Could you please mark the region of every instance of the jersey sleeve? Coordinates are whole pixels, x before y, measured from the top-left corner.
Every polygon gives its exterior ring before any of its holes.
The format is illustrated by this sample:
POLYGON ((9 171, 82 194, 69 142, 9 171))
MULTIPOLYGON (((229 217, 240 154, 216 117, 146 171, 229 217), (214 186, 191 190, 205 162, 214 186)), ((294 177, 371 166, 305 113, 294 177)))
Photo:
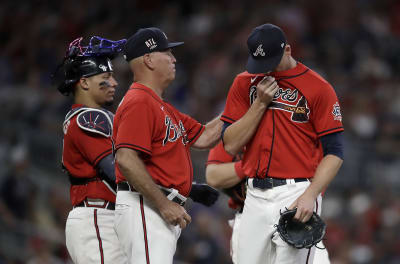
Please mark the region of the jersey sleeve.
POLYGON ((75 145, 80 152, 88 161, 90 163, 95 167, 101 159, 108 155, 112 153, 112 142, 110 138, 107 138, 102 135, 93 133, 82 129, 78 126, 76 122, 74 122, 74 125, 72 125, 69 133, 72 133, 71 136, 75 145))
POLYGON ((121 114, 119 122, 118 132, 115 138, 115 149, 124 148, 130 148, 141 152, 149 156, 153 155, 152 154, 152 136, 155 125, 154 124, 155 117, 153 112, 151 108, 148 104, 142 102, 138 103, 136 102, 130 104, 121 114))
POLYGON ((321 91, 316 95, 315 101, 313 105, 313 124, 319 138, 320 137, 332 133, 338 132, 344 130, 342 122, 342 117, 339 102, 333 87, 328 84, 324 88, 319 90, 321 91))
POLYGON ((219 164, 224 163, 233 162, 234 159, 235 158, 225 151, 222 142, 222 141, 209 151, 208 159, 206 165, 213 164, 219 164))
POLYGON ((242 117, 247 111, 250 106, 249 91, 247 85, 242 85, 245 80, 240 81, 240 77, 238 75, 234 81, 230 89, 228 94, 224 111, 221 117, 222 121, 230 123, 233 123, 242 117))
POLYGON ((193 145, 201 135, 204 132, 205 126, 200 123, 191 117, 183 113, 179 112, 180 118, 182 122, 187 135, 187 138, 189 146, 193 145))
POLYGON ((242 162, 243 164, 242 160, 235 162, 234 166, 236 174, 237 174, 240 179, 244 179, 246 176, 244 172, 242 162))

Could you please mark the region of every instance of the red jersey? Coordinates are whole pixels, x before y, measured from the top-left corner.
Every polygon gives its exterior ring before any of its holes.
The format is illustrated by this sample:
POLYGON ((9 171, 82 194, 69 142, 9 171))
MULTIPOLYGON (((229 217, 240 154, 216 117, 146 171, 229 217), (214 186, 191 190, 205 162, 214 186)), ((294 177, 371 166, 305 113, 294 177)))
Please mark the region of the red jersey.
MULTIPOLYGON (((140 152, 147 170, 153 179, 155 183, 168 188, 176 188, 182 195, 186 196, 190 193, 193 176, 192 164, 190 154, 190 147, 200 136, 204 130, 204 126, 189 116, 181 113, 172 106, 162 100, 154 91, 147 87, 138 83, 133 83, 121 102, 117 110, 114 121, 114 135, 115 149, 124 148, 130 148, 140 152)), ((126 181, 117 164, 116 169, 116 174, 117 182, 126 181)))
POLYGON ((224 163, 235 162, 235 170, 239 178, 243 179, 245 176, 241 166, 243 162, 240 162, 242 158, 241 153, 234 156, 231 155, 225 151, 222 141, 220 141, 220 143, 210 150, 209 153, 208 158, 207 165, 212 164, 220 164, 224 163))
MULTIPOLYGON (((112 153, 112 146, 111 135, 107 136, 102 134, 85 130, 78 121, 79 117, 85 118, 85 115, 88 115, 88 121, 93 123, 96 118, 96 114, 106 115, 112 115, 104 110, 82 107, 84 106, 75 104, 67 115, 63 125, 63 129, 64 135, 62 161, 63 165, 70 175, 75 178, 97 178, 97 173, 96 166, 101 159, 112 153), (89 120, 93 117, 93 120, 89 120)), ((115 194, 99 179, 91 181, 86 184, 80 185, 71 185, 70 190, 70 197, 72 205, 77 205, 86 198, 104 199, 108 201, 115 202, 115 194)), ((101 126, 109 125, 103 123, 98 125, 101 126)), ((111 128, 111 116, 109 123, 111 128)))
POLYGON ((207 161, 207 165, 212 164, 219 164, 233 162, 240 160, 240 158, 235 156, 233 156, 226 152, 221 141, 220 143, 219 143, 209 151, 208 159, 207 161))
MULTIPOLYGON (((316 73, 302 64, 298 62, 295 68, 284 71, 271 73, 279 85, 278 90, 263 117, 254 135, 247 145, 243 160, 243 169, 246 176, 262 178, 268 177, 279 178, 309 178, 313 177, 316 169, 323 156, 322 148, 319 138, 328 134, 343 131, 342 118, 339 103, 335 92, 331 85, 316 73)), ((250 74, 244 71, 236 77, 230 89, 224 112, 220 120, 231 123, 235 122, 245 114, 256 97, 256 85, 266 76, 262 74, 250 74)))

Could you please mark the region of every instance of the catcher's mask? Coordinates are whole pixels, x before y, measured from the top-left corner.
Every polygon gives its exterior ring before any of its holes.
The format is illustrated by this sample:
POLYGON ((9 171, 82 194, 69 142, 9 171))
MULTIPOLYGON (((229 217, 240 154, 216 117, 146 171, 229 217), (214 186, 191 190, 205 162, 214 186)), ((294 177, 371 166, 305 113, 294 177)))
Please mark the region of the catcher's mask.
POLYGON ((59 83, 57 89, 64 95, 69 95, 72 91, 73 86, 83 77, 88 77, 107 72, 113 72, 113 67, 111 61, 122 49, 127 40, 123 39, 118 41, 113 41, 99 37, 93 36, 90 40, 88 46, 81 46, 82 37, 74 40, 70 43, 63 61, 57 68, 55 72, 52 76, 53 82, 59 83), (62 68, 64 69, 60 74, 59 69, 62 68))

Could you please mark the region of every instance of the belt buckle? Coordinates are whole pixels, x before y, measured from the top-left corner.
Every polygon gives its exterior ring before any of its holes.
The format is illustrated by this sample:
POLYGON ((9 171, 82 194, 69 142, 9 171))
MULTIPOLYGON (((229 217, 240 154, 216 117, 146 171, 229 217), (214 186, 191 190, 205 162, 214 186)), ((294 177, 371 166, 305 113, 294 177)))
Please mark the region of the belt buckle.
POLYGON ((96 199, 86 198, 85 201, 85 207, 91 207, 104 208, 108 205, 108 201, 107 201, 103 199, 96 199))

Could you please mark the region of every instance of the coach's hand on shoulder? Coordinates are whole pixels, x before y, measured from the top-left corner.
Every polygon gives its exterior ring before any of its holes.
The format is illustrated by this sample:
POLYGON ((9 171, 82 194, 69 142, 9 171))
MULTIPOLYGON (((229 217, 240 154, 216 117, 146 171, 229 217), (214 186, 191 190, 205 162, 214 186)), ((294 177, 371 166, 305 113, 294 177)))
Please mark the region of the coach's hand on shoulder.
POLYGON ((257 99, 261 102, 267 105, 271 102, 274 96, 278 89, 278 85, 274 78, 270 76, 265 76, 257 85, 257 99))
POLYGON ((160 213, 163 218, 167 223, 175 226, 178 225, 183 229, 191 222, 191 218, 186 211, 185 208, 176 203, 166 199, 166 200, 162 207, 159 208, 160 213))

